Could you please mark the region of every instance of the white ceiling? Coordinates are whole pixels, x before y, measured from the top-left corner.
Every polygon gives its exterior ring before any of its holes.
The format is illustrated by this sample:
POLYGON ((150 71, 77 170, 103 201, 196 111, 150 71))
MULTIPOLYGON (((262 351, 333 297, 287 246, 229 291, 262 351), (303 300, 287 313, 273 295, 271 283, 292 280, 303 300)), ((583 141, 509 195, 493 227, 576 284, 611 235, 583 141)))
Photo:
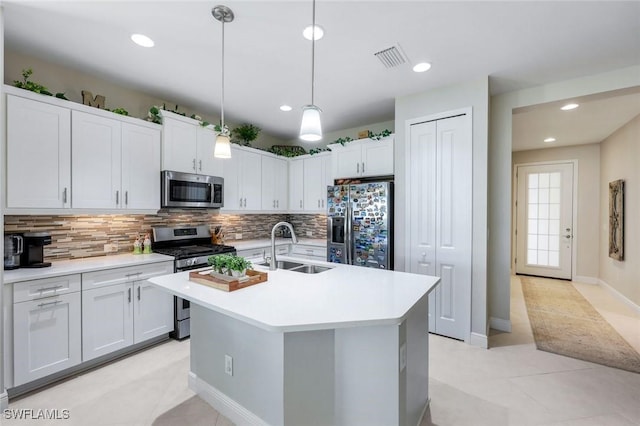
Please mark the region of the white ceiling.
MULTIPOLYGON (((317 22, 325 28, 325 37, 316 43, 316 103, 323 111, 323 128, 327 132, 394 119, 394 98, 489 75, 493 94, 640 64, 640 2, 574 2, 391 1, 317 0, 317 22), (399 43, 411 62, 430 61, 434 68, 423 74, 412 73, 410 64, 387 70, 373 53, 399 43)), ((226 70, 225 115, 230 122, 253 122, 270 134, 285 139, 297 138, 302 106, 310 102, 311 44, 301 36, 301 30, 311 22, 311 1, 249 1, 227 0, 197 1, 5 1, 5 47, 84 71, 193 109, 205 115, 218 115, 220 102, 221 24, 213 19, 210 9, 219 3, 231 7, 237 18, 225 27, 226 70), (134 31, 153 37, 157 46, 151 49, 139 48, 128 39, 134 31), (282 113, 278 108, 283 102, 295 107, 291 113, 282 113)))

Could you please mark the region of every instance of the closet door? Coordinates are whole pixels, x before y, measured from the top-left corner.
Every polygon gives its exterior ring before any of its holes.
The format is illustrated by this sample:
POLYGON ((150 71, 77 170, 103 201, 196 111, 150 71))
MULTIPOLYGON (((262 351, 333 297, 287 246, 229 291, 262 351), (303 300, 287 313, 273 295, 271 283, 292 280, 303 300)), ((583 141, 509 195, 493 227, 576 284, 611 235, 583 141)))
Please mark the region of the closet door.
POLYGON ((463 115, 446 119, 418 124, 411 126, 410 145, 410 217, 411 259, 410 272, 439 276, 442 280, 430 297, 430 312, 429 327, 431 332, 463 340, 468 338, 470 323, 472 207, 472 142, 469 123, 471 117, 463 115))

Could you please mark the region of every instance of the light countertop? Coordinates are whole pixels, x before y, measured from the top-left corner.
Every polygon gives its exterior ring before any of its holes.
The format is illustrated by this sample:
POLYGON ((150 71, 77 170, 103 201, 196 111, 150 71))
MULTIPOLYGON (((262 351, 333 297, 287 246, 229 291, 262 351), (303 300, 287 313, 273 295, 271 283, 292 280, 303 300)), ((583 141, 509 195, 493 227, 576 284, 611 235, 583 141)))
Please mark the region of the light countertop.
POLYGON ((153 253, 136 255, 132 254, 123 254, 93 257, 70 260, 52 261, 52 266, 43 268, 21 268, 13 270, 7 270, 3 272, 3 284, 8 284, 23 281, 46 278, 113 268, 139 265, 169 261, 173 262, 174 257, 153 253))
MULTIPOLYGON (((226 240, 225 244, 235 247, 238 250, 248 250, 257 248, 270 247, 271 245, 271 240, 267 238, 263 239, 232 240, 226 240)), ((326 239, 298 238, 298 244, 308 245, 322 247, 327 247, 326 239)), ((275 241, 277 246, 282 245, 291 244, 291 239, 278 237, 275 241)))
POLYGON ((405 318, 411 308, 431 291, 439 281, 437 277, 314 261, 287 256, 279 256, 279 260, 290 260, 327 266, 334 268, 316 275, 284 270, 269 271, 267 267, 256 267, 256 270, 268 272, 268 281, 232 292, 226 292, 190 281, 186 272, 151 278, 149 281, 173 294, 210 309, 269 331, 284 332, 329 329, 348 327, 398 324, 405 318))

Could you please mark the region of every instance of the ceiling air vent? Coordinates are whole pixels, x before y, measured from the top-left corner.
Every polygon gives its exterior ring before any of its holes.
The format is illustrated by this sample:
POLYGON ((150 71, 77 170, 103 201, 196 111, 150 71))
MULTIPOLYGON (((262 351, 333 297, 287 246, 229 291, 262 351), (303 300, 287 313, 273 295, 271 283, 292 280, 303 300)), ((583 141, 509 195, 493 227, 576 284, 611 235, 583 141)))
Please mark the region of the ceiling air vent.
POLYGON ((386 68, 391 68, 399 66, 407 62, 407 61, 401 50, 395 46, 382 50, 374 54, 382 63, 386 68))

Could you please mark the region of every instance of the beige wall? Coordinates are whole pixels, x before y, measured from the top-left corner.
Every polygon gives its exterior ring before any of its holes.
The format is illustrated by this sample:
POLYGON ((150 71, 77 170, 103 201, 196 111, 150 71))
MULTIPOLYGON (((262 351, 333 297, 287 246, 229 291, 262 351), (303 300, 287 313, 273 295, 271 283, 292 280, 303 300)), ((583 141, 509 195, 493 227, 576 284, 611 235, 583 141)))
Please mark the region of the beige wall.
MULTIPOLYGON (((14 80, 22 80, 22 69, 33 68, 33 74, 30 79, 43 85, 52 93, 63 92, 70 101, 82 103, 82 90, 89 90, 94 96, 100 94, 106 97, 105 107, 109 109, 122 108, 126 109, 131 117, 146 118, 150 107, 154 105, 160 106, 166 104, 168 109, 175 108, 175 102, 169 99, 160 99, 139 91, 98 77, 77 71, 72 68, 48 62, 38 58, 13 51, 5 50, 4 61, 4 83, 13 86, 14 80)), ((213 123, 219 123, 220 117, 216 114, 212 114, 205 111, 195 111, 184 105, 179 105, 179 111, 185 113, 189 116, 195 114, 201 116, 203 120, 213 123)), ((252 147, 267 148, 276 144, 284 144, 283 140, 261 133, 256 141, 252 143, 252 147)), ((232 130, 235 123, 227 123, 232 130)))
POLYGON ((639 220, 640 204, 640 116, 638 116, 617 131, 600 144, 600 172, 601 178, 600 189, 601 193, 600 202, 600 239, 601 243, 599 267, 601 280, 605 282, 634 303, 640 306, 640 224, 639 220), (624 209, 624 261, 618 261, 608 257, 609 182, 623 178, 625 182, 624 209))
POLYGON ((599 275, 599 244, 600 234, 598 230, 599 218, 600 182, 600 145, 596 144, 513 152, 512 159, 513 165, 528 163, 565 160, 578 160, 578 191, 576 199, 578 220, 574 227, 574 241, 576 245, 576 270, 572 273, 574 277, 582 277, 589 278, 589 281, 596 281, 599 275))

